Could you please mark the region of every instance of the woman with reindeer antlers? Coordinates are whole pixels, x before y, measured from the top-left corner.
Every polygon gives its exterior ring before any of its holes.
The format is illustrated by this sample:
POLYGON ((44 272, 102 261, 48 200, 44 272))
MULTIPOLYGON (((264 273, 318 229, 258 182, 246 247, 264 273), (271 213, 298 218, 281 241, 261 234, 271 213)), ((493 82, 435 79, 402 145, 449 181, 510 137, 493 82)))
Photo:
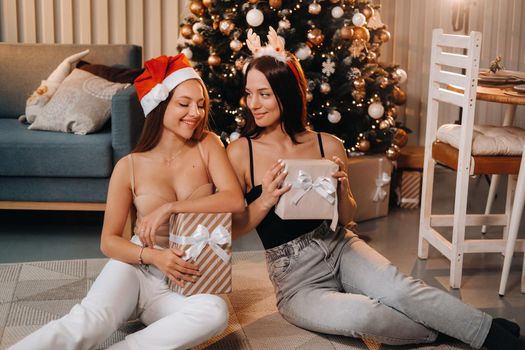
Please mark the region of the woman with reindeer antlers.
POLYGON ((254 56, 247 66, 244 82, 248 115, 243 137, 228 145, 228 154, 245 194, 248 205, 243 213, 234 215, 234 239, 256 228, 266 250, 266 260, 270 277, 275 288, 278 310, 286 320, 302 328, 323 333, 375 339, 382 343, 395 345, 433 342, 440 332, 461 340, 475 348, 502 349, 525 349, 524 343, 519 338, 519 326, 511 321, 496 319, 421 281, 404 275, 384 257, 370 247, 352 231, 356 204, 351 191, 344 160, 346 155, 342 142, 332 135, 314 132, 307 127, 306 82, 301 66, 295 57, 286 51, 276 32, 270 27, 267 46, 262 47, 258 36, 249 29, 247 43, 254 56), (287 174, 280 159, 332 159, 340 168, 332 176, 339 180, 337 189, 339 224, 335 230, 331 230, 327 222, 318 220, 283 220, 277 216, 273 209, 282 194, 290 190, 290 185, 281 186, 287 174))

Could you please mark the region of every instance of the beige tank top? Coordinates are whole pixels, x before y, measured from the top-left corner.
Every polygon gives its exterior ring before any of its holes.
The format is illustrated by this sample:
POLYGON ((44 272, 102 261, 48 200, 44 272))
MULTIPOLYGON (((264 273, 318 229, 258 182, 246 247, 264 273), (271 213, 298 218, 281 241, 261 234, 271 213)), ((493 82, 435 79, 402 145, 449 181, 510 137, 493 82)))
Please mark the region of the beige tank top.
MULTIPOLYGON (((146 193, 140 194, 135 194, 135 182, 133 160, 132 154, 128 155, 130 167, 130 178, 133 197, 133 203, 137 211, 137 219, 147 215, 166 203, 176 201, 176 198, 169 198, 160 196, 157 194, 150 194, 146 193)), ((204 160, 203 152, 201 147, 201 143, 199 141, 198 147, 201 158, 206 170, 209 183, 204 184, 196 188, 186 200, 198 198, 213 194, 215 189, 209 174, 208 166, 204 160)), ((169 231, 168 221, 160 226, 159 227, 156 233, 156 238, 157 244, 161 247, 168 247, 169 237, 169 231)))

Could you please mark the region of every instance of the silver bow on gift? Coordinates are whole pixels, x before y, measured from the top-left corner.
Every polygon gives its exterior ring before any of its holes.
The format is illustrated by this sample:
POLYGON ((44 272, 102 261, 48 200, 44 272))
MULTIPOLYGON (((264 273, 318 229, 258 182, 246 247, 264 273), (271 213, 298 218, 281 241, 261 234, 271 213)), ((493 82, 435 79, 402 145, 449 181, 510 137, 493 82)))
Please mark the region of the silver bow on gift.
POLYGON ((386 197, 388 193, 382 187, 390 183, 391 179, 390 175, 388 173, 384 172, 383 172, 377 180, 376 178, 376 190, 373 199, 374 202, 378 202, 383 201, 386 197))
POLYGON ((296 193, 292 200, 293 204, 296 205, 305 194, 313 188, 323 198, 333 205, 335 202, 335 196, 336 188, 334 187, 330 178, 326 176, 321 176, 317 177, 315 181, 312 181, 312 178, 309 174, 302 170, 299 170, 297 180, 293 183, 293 187, 301 190, 296 193))
POLYGON ((231 244, 231 236, 228 230, 223 226, 216 227, 211 234, 205 225, 199 224, 194 232, 191 236, 170 236, 170 241, 171 241, 177 244, 186 245, 192 245, 186 252, 184 259, 186 260, 193 259, 195 260, 202 252, 206 245, 209 245, 216 255, 228 264, 230 257, 225 250, 220 247, 220 245, 231 244))

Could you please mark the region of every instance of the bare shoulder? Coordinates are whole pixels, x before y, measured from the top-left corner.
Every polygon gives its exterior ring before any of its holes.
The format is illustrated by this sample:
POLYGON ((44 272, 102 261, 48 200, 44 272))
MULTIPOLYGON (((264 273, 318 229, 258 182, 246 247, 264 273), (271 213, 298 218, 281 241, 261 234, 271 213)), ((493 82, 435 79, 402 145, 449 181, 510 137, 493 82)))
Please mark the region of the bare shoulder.
POLYGON ((230 143, 227 148, 227 152, 230 159, 234 160, 241 160, 245 158, 248 154, 247 155, 248 149, 248 143, 246 137, 242 137, 230 143))
POLYGON ((131 168, 130 162, 129 155, 121 158, 116 164, 114 168, 111 176, 112 182, 118 181, 120 183, 130 184, 130 180, 131 168))
POLYGON ((344 146, 343 141, 336 136, 332 134, 321 132, 321 135, 324 149, 327 154, 337 155, 338 154, 344 153, 344 146))
POLYGON ((216 149, 217 147, 224 148, 224 147, 221 140, 220 141, 220 137, 213 132, 207 131, 205 131, 201 140, 199 141, 205 148, 216 149))

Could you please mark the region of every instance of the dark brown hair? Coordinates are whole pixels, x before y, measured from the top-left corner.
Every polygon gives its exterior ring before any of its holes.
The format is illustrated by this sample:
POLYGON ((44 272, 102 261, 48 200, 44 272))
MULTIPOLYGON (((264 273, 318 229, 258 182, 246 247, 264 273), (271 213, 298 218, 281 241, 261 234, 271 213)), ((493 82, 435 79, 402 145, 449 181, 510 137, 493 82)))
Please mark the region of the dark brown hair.
MULTIPOLYGON (((307 122, 306 81, 304 73, 298 60, 292 54, 288 54, 289 61, 287 63, 277 60, 271 56, 263 56, 253 59, 248 65, 244 79, 244 86, 246 86, 246 79, 249 71, 255 69, 263 73, 269 83, 278 102, 280 110, 280 119, 281 127, 290 137, 293 143, 298 143, 295 137, 297 134, 306 130, 307 122), (296 69, 298 76, 297 78, 288 64, 292 64, 296 69)), ((245 108, 246 124, 242 131, 243 136, 258 138, 263 129, 257 126, 250 110, 245 108)))
MULTIPOLYGON (((150 112, 146 118, 142 132, 138 142, 132 152, 145 152, 151 150, 159 143, 162 133, 164 116, 168 105, 172 98, 176 87, 170 91, 167 99, 163 101, 154 109, 150 112)), ((207 89, 203 82, 198 79, 194 79, 199 82, 203 89, 204 99, 204 104, 205 116, 195 130, 190 140, 195 141, 199 141, 208 129, 208 122, 210 101, 207 89)))

